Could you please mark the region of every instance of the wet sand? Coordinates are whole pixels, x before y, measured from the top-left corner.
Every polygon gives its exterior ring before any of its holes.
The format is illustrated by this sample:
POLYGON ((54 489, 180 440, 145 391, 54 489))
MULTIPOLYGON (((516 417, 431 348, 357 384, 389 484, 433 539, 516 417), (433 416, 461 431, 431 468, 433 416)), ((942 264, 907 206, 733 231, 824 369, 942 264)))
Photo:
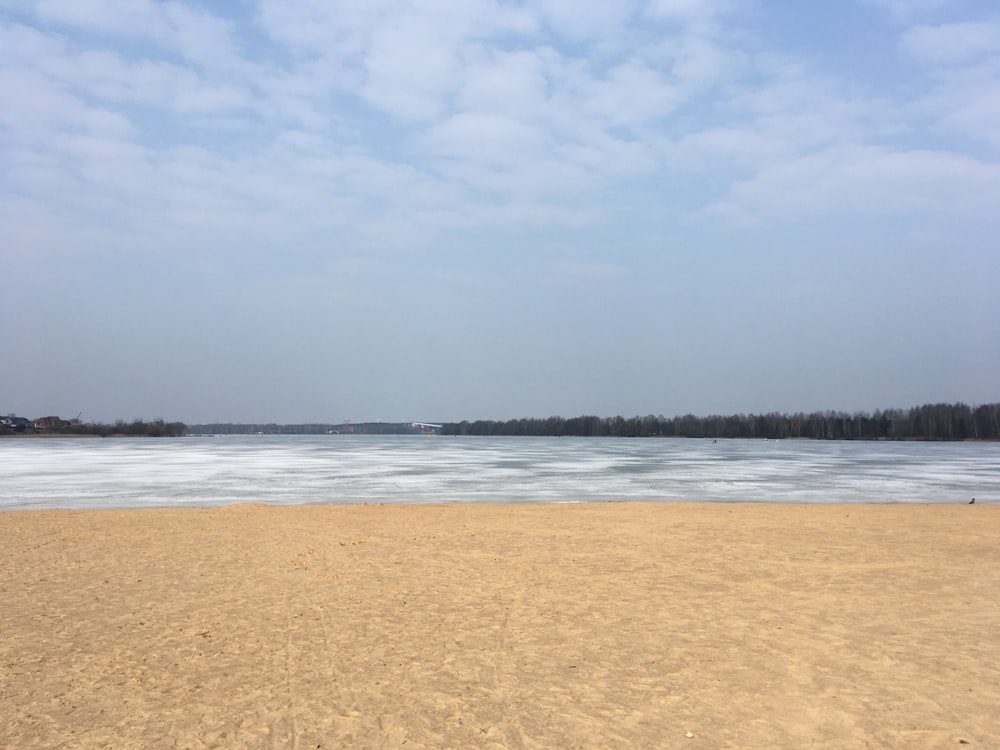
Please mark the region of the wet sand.
POLYGON ((323 506, 0 513, 0 748, 904 748, 1000 748, 1000 506, 830 506, 605 503, 556 505, 323 506))

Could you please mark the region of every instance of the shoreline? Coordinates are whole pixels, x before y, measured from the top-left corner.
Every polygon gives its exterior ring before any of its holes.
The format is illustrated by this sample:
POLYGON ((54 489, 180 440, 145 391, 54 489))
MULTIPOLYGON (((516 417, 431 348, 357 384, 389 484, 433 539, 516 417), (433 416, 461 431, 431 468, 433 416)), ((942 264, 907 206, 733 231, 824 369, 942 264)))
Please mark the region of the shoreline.
POLYGON ((193 747, 646 747, 737 748, 858 747, 919 748, 1000 745, 1000 668, 991 655, 1000 652, 1000 511, 996 505, 711 503, 601 503, 541 504, 230 505, 201 508, 6 511, 0 519, 0 748, 193 747))
POLYGON ((666 435, 640 436, 520 435, 457 435, 433 433, 386 433, 382 434, 364 433, 339 433, 335 434, 319 433, 193 433, 169 436, 133 435, 118 433, 105 435, 85 433, 34 432, 30 433, 0 433, 0 439, 71 438, 108 438, 121 439, 144 438, 156 439, 253 437, 369 437, 373 438, 396 437, 422 437, 476 439, 563 439, 567 438, 585 440, 673 440, 777 442, 787 441, 829 443, 1000 443, 1000 438, 894 438, 878 437, 866 438, 764 437, 693 437, 666 435))
POLYGON ((554 507, 583 505, 636 506, 658 506, 662 505, 698 507, 724 506, 739 507, 749 506, 787 508, 883 508, 902 507, 955 508, 971 505, 978 507, 1000 507, 1000 503, 988 499, 970 498, 970 500, 931 502, 915 501, 855 502, 784 502, 747 500, 743 501, 720 500, 716 501, 685 501, 631 500, 627 501, 597 500, 572 501, 560 500, 517 502, 486 501, 422 502, 363 502, 283 504, 257 501, 210 504, 87 507, 0 507, 0 516, 7 514, 70 513, 109 513, 175 511, 214 511, 243 507, 255 507, 279 510, 301 508, 350 508, 373 507, 432 508, 478 506, 490 508, 533 507, 554 507))

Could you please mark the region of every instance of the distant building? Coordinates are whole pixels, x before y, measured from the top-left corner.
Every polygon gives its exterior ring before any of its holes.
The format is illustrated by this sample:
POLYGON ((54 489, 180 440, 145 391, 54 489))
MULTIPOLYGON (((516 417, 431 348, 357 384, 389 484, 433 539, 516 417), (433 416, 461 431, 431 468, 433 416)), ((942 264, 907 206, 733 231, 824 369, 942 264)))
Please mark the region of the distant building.
POLYGON ((9 415, 4 417, 0 417, 0 431, 5 432, 25 432, 30 425, 30 421, 26 418, 9 415))
POLYGON ((33 425, 35 430, 42 431, 54 431, 63 430, 69 428, 70 422, 62 419, 56 416, 47 416, 35 420, 33 425))

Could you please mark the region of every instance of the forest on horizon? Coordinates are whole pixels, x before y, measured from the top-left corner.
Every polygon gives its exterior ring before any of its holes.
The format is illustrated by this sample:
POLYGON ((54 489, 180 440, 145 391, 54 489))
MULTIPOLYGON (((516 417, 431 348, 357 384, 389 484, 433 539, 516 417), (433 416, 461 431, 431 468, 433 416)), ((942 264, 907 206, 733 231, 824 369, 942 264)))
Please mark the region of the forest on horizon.
POLYGON ((972 407, 963 403, 940 403, 902 409, 891 409, 850 413, 833 411, 786 414, 779 413, 696 416, 692 414, 670 417, 661 415, 600 417, 589 415, 567 418, 558 416, 504 420, 481 420, 444 423, 432 429, 409 422, 389 422, 282 424, 213 423, 192 425, 186 429, 189 434, 426 434, 477 436, 669 437, 700 438, 740 438, 853 440, 1000 440, 1000 402, 972 407))
POLYGON ((440 434, 451 435, 625 437, 744 438, 844 440, 1000 440, 1000 403, 986 404, 974 407, 961 403, 950 404, 940 403, 904 409, 892 409, 850 413, 834 411, 786 414, 775 413, 701 417, 691 414, 669 418, 662 416, 609 417, 583 416, 567 419, 559 417, 515 419, 504 421, 483 420, 445 424, 440 434))

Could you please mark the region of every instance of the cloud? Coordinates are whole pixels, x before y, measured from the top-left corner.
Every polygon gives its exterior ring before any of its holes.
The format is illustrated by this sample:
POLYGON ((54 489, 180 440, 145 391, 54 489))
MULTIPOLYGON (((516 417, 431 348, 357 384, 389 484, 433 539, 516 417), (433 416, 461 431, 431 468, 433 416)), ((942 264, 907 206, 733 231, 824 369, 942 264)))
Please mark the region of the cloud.
MULTIPOLYGON (((228 82, 225 77, 209 77, 199 71, 160 59, 129 60, 118 52, 102 49, 82 49, 69 45, 61 34, 46 34, 22 25, 13 24, 0 29, 0 64, 17 79, 34 79, 34 93, 21 99, 29 110, 37 100, 59 96, 76 98, 79 106, 95 106, 89 102, 102 102, 105 107, 133 103, 159 109, 164 108, 180 115, 228 112, 250 105, 250 97, 244 83, 237 79, 228 82)), ((64 120, 71 121, 78 117, 78 113, 67 114, 64 120)))
POLYGON ((727 198, 707 208, 704 215, 752 223, 764 220, 793 220, 805 217, 828 216, 858 216, 881 217, 912 216, 950 220, 979 220, 994 213, 990 207, 1000 204, 1000 165, 986 164, 965 156, 932 151, 896 151, 870 146, 866 147, 837 147, 781 162, 763 170, 753 177, 734 184, 727 198))
POLYGON ((973 139, 992 148, 994 152, 1000 151, 1000 58, 986 63, 936 72, 933 88, 913 104, 914 113, 929 120, 939 133, 973 139))
POLYGON ((720 17, 741 9, 749 4, 744 0, 651 0, 646 7, 646 15, 653 18, 669 20, 689 24, 702 25, 716 20, 720 17))
MULTIPOLYGON (((844 29, 823 29, 814 3, 783 9, 751 0, 627 0, 619 3, 555 0, 252 0, 217 4, 175 0, 0 0, 0 247, 9 286, 28 290, 56 276, 68 292, 43 313, 27 305, 19 341, 46 342, 61 319, 91 321, 96 331, 121 318, 121 290, 146 317, 130 324, 137 338, 100 344, 142 349, 162 331, 190 361, 222 361, 277 346, 289 355, 317 340, 346 343, 354 359, 391 373, 397 362, 378 360, 372 340, 419 347, 448 328, 499 350, 547 353, 558 343, 570 362, 593 351, 592 322, 618 347, 626 330, 639 347, 665 340, 697 357, 700 341, 741 349, 684 313, 710 287, 716 299, 739 299, 748 285, 810 284, 821 293, 836 284, 799 259, 806 228, 841 227, 872 252, 865 289, 875 300, 880 279, 904 264, 878 243, 892 232, 924 256, 930 279, 936 259, 964 254, 965 270, 984 265, 1000 199, 997 22, 985 0, 961 3, 866 0, 889 14, 899 38, 851 24, 872 14, 843 12, 844 29), (150 298, 172 299, 190 285, 203 295, 203 310, 179 315, 189 328, 208 318, 215 328, 195 347, 150 298), (839 63, 856 52, 873 54, 880 68, 839 63), (114 300, 119 306, 94 316, 91 306, 114 300), (225 337, 228 350, 220 356, 210 340, 225 337), (518 294, 531 302, 529 314, 519 309, 518 294)), ((962 289, 967 309, 996 303, 987 275, 972 272, 962 289)), ((827 331, 851 325, 852 304, 827 317, 827 331)), ((65 365, 39 343, 31 358, 42 368, 65 365)), ((816 358, 803 341, 774 337, 775 345, 816 358)), ((331 354, 329 366, 348 382, 354 376, 331 354)), ((648 371, 661 373, 677 363, 654 357, 648 371)), ((934 298, 912 281, 906 299, 934 298)), ((93 348, 64 327, 62 340, 93 348)), ((316 391, 329 393, 329 373, 322 373, 316 391)), ((840 236, 816 238, 831 248, 840 236)))
POLYGON ((367 77, 361 93, 367 101, 392 115, 405 119, 426 120, 444 113, 448 98, 458 86, 461 79, 460 51, 448 40, 440 38, 428 18, 404 20, 376 32, 365 55, 364 69, 367 77))
POLYGON ((526 158, 537 158, 545 143, 543 133, 537 129, 510 118, 489 114, 465 112, 454 116, 436 125, 429 133, 425 141, 436 153, 452 158, 473 159, 480 162, 504 165, 526 158))
POLYGON ((544 50, 517 50, 490 49, 470 58, 464 70, 462 83, 456 97, 455 105, 457 109, 476 112, 488 112, 521 118, 526 120, 539 121, 544 119, 548 96, 549 77, 548 60, 552 55, 544 50))
POLYGON ((722 184, 775 168, 816 153, 893 136, 901 127, 901 114, 889 104, 848 89, 839 81, 802 65, 765 55, 747 56, 743 69, 743 76, 727 80, 727 95, 716 104, 725 110, 719 118, 704 118, 698 127, 683 131, 673 141, 658 146, 666 164, 685 173, 713 176, 722 184))
POLYGON ((930 64, 953 65, 971 62, 985 55, 1000 55, 1000 22, 968 22, 933 26, 918 26, 908 29, 901 38, 901 48, 920 62, 930 64))
POLYGON ((538 4, 541 16, 555 34, 572 40, 583 41, 587 40, 604 39, 618 35, 626 28, 629 20, 637 8, 637 0, 623 0, 611 3, 582 3, 571 0, 542 0, 538 4))
MULTIPOLYGON (((850 191, 878 184, 901 189, 899 205, 925 205, 930 198, 891 175, 916 161, 961 195, 963 178, 943 167, 954 154, 886 149, 876 144, 900 129, 897 103, 851 91, 843 82, 777 55, 760 55, 732 23, 748 4, 734 0, 571 5, 554 0, 517 6, 486 0, 465 3, 307 0, 293 4, 262 0, 251 17, 223 17, 184 3, 43 0, 36 8, 37 25, 0 24, 1 121, 12 135, 1 152, 11 168, 9 181, 41 191, 66 169, 56 194, 68 213, 81 214, 98 200, 112 206, 117 192, 145 222, 156 205, 165 230, 190 239, 198 230, 227 231, 259 247, 281 231, 265 228, 268 220, 293 222, 297 233, 318 238, 331 231, 346 242, 371 241, 383 248, 433 242, 478 227, 497 227, 513 221, 564 228, 599 223, 609 215, 610 195, 639 179, 669 185, 694 177, 711 187, 697 197, 668 189, 659 203, 678 215, 710 205, 709 214, 774 218, 781 190, 791 191, 785 202, 799 213, 853 206, 850 191), (242 35, 252 23, 262 35, 255 47, 242 35), (865 167, 866 160, 887 172, 881 179, 865 167), (99 34, 131 40, 119 47, 99 34), (73 38, 72 28, 100 33, 73 38), (73 197, 85 185, 89 199, 73 197), (113 180, 112 161, 123 171, 113 180)), ((956 131, 989 131, 997 117, 983 57, 988 54, 989 24, 972 28, 918 27, 905 33, 903 47, 931 62, 958 60, 964 82, 924 98, 924 116, 956 131), (961 57, 962 39, 971 40, 978 57, 961 57), (963 66, 973 58, 981 70, 978 80, 963 66)), ((943 199, 932 211, 961 210, 960 203, 943 199)), ((965 164, 969 184, 985 180, 965 164)))
POLYGON ((585 108, 590 115, 611 126, 635 127, 664 116, 675 108, 683 98, 678 89, 666 82, 661 74, 638 60, 629 60, 611 69, 603 80, 592 83, 586 95, 585 108))
POLYGON ((897 22, 907 23, 923 15, 948 6, 950 0, 860 0, 865 4, 878 7, 888 12, 897 22))
POLYGON ((953 23, 934 26, 916 26, 903 33, 899 45, 912 59, 922 65, 931 84, 927 92, 910 106, 914 114, 928 119, 939 133, 952 134, 973 138, 996 149, 1000 148, 1000 56, 1000 23, 994 21, 953 23))
POLYGON ((168 32, 162 9, 154 0, 38 0, 35 6, 36 12, 42 20, 50 23, 67 24, 94 31, 108 32, 128 36, 138 35, 156 38, 166 36, 168 32))

